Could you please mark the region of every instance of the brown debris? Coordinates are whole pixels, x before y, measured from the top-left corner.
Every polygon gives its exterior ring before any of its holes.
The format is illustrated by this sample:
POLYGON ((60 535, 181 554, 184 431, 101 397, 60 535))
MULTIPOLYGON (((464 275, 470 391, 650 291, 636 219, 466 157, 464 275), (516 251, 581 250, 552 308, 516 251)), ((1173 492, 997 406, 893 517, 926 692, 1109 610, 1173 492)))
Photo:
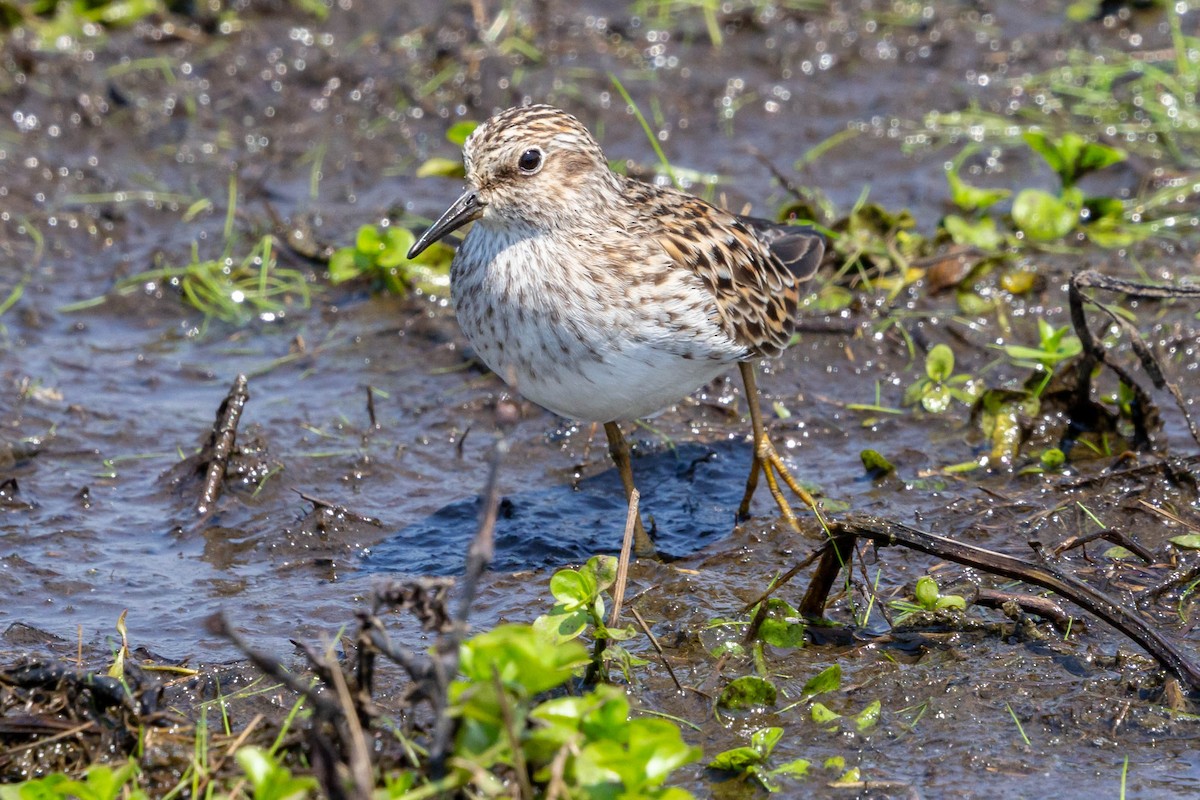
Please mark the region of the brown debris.
POLYGON ((211 514, 222 490, 226 467, 234 450, 238 425, 242 411, 249 398, 246 375, 238 374, 229 392, 218 409, 215 422, 208 440, 202 450, 200 462, 207 464, 203 486, 196 508, 196 513, 202 517, 211 514))
POLYGON ((830 540, 820 549, 821 557, 799 609, 807 617, 822 617, 827 597, 843 567, 851 563, 855 541, 860 537, 870 538, 879 546, 900 545, 963 565, 1049 589, 1105 621, 1138 644, 1194 691, 1200 690, 1200 666, 1161 633, 1135 609, 1097 590, 1075 577, 1063 574, 1053 566, 1029 561, 942 537, 888 520, 866 515, 851 515, 833 526, 830 540))
POLYGON ((1184 284, 1172 286, 1148 284, 1116 278, 1091 270, 1074 273, 1070 281, 1068 296, 1072 323, 1083 347, 1083 353, 1076 367, 1075 407, 1081 408, 1089 405, 1092 376, 1097 365, 1105 365, 1134 391, 1133 419, 1138 447, 1154 447, 1150 429, 1157 424, 1157 412, 1148 393, 1123 366, 1118 363, 1103 343, 1092 335, 1085 312, 1085 303, 1100 310, 1129 337, 1131 345, 1141 365, 1157 389, 1165 389, 1172 395, 1196 443, 1200 445, 1200 431, 1177 384, 1166 380, 1162 365, 1133 325, 1110 308, 1083 293, 1084 289, 1093 288, 1110 292, 1120 292, 1131 297, 1158 299, 1183 298, 1200 298, 1200 286, 1184 284))

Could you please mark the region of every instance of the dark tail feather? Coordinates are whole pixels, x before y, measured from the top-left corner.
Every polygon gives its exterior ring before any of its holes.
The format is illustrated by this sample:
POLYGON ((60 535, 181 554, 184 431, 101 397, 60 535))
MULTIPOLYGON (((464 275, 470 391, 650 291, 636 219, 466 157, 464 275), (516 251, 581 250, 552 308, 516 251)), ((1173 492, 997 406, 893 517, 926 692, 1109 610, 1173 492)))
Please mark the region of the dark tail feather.
POLYGON ((799 282, 803 283, 814 276, 822 261, 825 245, 824 237, 810 227, 787 225, 753 217, 739 217, 755 234, 759 239, 767 244, 774 255, 789 269, 799 282))

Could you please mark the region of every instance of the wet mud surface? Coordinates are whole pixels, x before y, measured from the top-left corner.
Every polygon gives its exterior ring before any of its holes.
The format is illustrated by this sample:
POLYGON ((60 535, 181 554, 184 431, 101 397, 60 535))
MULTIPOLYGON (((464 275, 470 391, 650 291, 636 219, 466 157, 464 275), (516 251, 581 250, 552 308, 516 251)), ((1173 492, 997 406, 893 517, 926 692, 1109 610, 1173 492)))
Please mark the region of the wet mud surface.
MULTIPOLYGON (((833 9, 728 15, 722 47, 712 47, 699 14, 660 22, 619 2, 520 8, 491 45, 464 36, 476 27, 466 6, 355 1, 321 21, 269 3, 244 10, 234 28, 146 21, 101 43, 47 54, 16 38, 5 43, 0 81, 0 296, 24 280, 24 295, 0 319, 0 655, 5 664, 31 652, 70 657, 77 639, 102 660, 124 609, 131 638, 167 661, 235 662, 237 651, 203 625, 218 610, 262 650, 291 653, 290 640, 332 640, 382 576, 457 573, 474 528, 503 385, 473 362, 444 296, 377 297, 361 285, 320 289, 311 306, 239 327, 204 319, 161 282, 118 283, 158 264, 220 255, 231 179, 239 195, 234 225, 245 243, 275 229, 297 244, 280 258, 324 285, 322 264, 299 253, 350 242, 359 225, 388 217, 417 228, 458 192, 456 181, 413 176, 429 156, 458 157, 443 135, 450 123, 530 98, 568 107, 596 131, 609 157, 649 175, 656 157, 607 76, 616 73, 648 116, 674 166, 723 175, 714 195, 727 206, 769 216, 791 198, 763 161, 849 209, 864 190, 888 208, 908 208, 926 232, 946 210, 945 149, 900 147, 923 111, 1005 106, 1004 78, 1054 66, 1069 46, 1118 47, 1132 34, 1166 40, 1161 15, 1136 15, 1119 25, 1065 22, 1061 4, 835 4, 833 9), (250 393, 224 495, 206 518, 194 512, 200 479, 181 462, 201 445, 236 374, 248 374, 250 393), (815 144, 849 129, 858 133, 796 173, 791 165, 815 144), (539 57, 504 44, 527 36, 539 57)), ((783 696, 796 697, 807 678, 838 661, 847 676, 832 704, 849 713, 878 698, 885 720, 870 733, 818 725, 802 713, 713 716, 709 699, 675 689, 657 661, 637 674, 639 703, 697 723, 690 737, 710 755, 768 724, 786 727, 779 758, 843 756, 867 775, 936 796, 1114 795, 1128 756, 1130 797, 1192 797, 1200 787, 1196 721, 1167 707, 1157 666, 1121 635, 1093 620, 1068 638, 1027 636, 1002 615, 975 611, 986 627, 892 629, 877 612, 845 642, 768 654, 783 696)), ((1041 477, 1013 470, 947 475, 941 468, 975 458, 988 447, 965 417, 875 414, 848 405, 898 405, 932 343, 953 341, 961 370, 1021 373, 996 360, 993 329, 963 323, 953 299, 916 284, 897 298, 911 341, 876 324, 888 301, 872 295, 829 318, 810 309, 798 343, 760 373, 776 445, 832 513, 869 512, 984 547, 1025 556, 1093 528, 1082 507, 1149 550, 1155 562, 1135 568, 1103 558, 1104 542, 1060 556, 1097 587, 1127 600, 1200 655, 1188 614, 1195 557, 1167 540, 1200 527, 1195 441, 1164 391, 1158 453, 1073 460, 1065 473, 1041 477), (893 459, 896 477, 868 478, 858 456, 871 447, 893 459)), ((745 405, 734 373, 640 426, 627 426, 645 513, 654 519, 668 563, 636 563, 629 588, 685 685, 712 687, 751 668, 708 655, 725 634, 710 621, 731 616, 822 540, 814 521, 799 535, 776 523, 768 494, 760 490, 752 522, 733 526, 751 451, 745 405)), ((625 507, 601 434, 525 404, 503 468, 497 556, 472 617, 479 626, 531 619, 548 608, 551 571, 619 547, 625 507)), ((1015 340, 1036 341, 1036 318, 1066 325, 1066 276, 1079 267, 1167 282, 1196 273, 1197 240, 1191 236, 1128 253, 1095 249, 1036 257, 1043 287, 1008 308, 1015 340)), ((1008 583, 895 548, 866 550, 851 593, 830 607, 831 617, 848 624, 870 588, 884 600, 909 595, 914 581, 932 568, 946 592, 1008 583)), ((1194 304, 1127 303, 1197 415, 1199 330, 1194 304)), ((683 784, 722 797, 753 793, 693 767, 683 784)), ((997 166, 998 182, 1051 183, 1016 161, 997 166)), ((1044 446, 1056 445, 1068 420, 1054 419, 1031 433, 1044 446)), ((1116 170, 1109 191, 1136 191, 1138 175, 1116 170)), ((176 689, 198 705, 210 690, 183 681, 176 689)), ((846 795, 810 780, 813 794, 846 795)))

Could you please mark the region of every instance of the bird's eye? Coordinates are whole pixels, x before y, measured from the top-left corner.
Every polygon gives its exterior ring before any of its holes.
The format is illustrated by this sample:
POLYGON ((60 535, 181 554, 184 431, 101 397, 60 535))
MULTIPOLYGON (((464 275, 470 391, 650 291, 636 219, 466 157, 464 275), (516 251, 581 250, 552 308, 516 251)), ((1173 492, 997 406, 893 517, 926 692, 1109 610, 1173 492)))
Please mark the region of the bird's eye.
POLYGON ((543 159, 543 153, 538 149, 535 148, 526 150, 522 153, 518 160, 518 166, 521 171, 527 174, 532 174, 539 170, 542 165, 543 159))

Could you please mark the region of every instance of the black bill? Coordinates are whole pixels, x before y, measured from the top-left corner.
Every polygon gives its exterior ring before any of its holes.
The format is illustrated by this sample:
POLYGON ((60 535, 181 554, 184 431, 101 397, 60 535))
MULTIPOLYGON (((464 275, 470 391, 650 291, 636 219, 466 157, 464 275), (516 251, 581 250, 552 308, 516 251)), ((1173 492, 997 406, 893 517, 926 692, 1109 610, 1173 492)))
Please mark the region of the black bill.
POLYGON ((408 252, 407 257, 413 259, 432 244, 455 230, 476 219, 481 215, 483 206, 479 201, 475 191, 468 189, 416 240, 408 252))

